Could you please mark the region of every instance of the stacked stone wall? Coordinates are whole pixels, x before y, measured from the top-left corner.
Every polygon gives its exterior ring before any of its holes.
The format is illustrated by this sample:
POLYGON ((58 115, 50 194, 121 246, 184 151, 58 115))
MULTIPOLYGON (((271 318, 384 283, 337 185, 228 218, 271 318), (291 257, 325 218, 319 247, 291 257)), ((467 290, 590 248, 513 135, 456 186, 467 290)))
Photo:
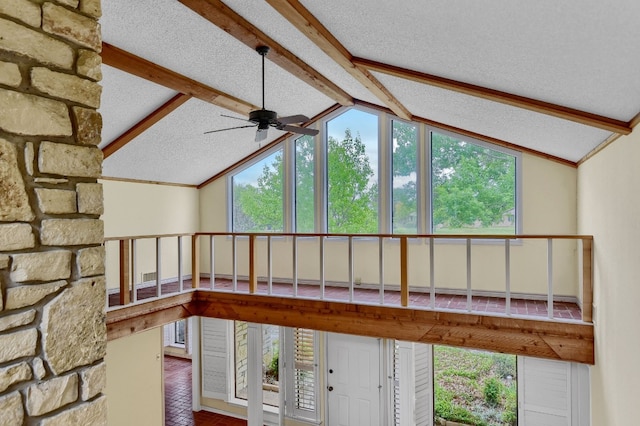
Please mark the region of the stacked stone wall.
POLYGON ((106 425, 106 398, 103 394, 106 375, 104 360, 106 346, 103 226, 100 216, 103 211, 102 187, 97 181, 101 174, 102 154, 99 148, 102 121, 99 113, 101 68, 100 0, 0 0, 0 425, 106 425))

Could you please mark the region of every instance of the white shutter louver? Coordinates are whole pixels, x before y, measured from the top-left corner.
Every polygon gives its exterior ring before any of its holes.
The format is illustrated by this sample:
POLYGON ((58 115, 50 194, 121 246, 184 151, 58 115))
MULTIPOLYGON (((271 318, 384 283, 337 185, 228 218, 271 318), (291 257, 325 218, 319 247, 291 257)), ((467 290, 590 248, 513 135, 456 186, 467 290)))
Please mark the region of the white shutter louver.
POLYGON ((228 364, 227 338, 228 328, 228 321, 218 319, 202 318, 201 328, 202 374, 202 393, 203 397, 225 400, 228 398, 227 368, 228 364))
POLYGON ((294 331, 294 409, 314 413, 316 408, 315 364, 314 335, 314 331, 309 329, 295 328, 294 331))
POLYGON ((309 329, 297 328, 287 328, 285 332, 285 343, 286 411, 286 417, 316 422, 318 418, 317 401, 318 397, 317 368, 317 332, 309 329))

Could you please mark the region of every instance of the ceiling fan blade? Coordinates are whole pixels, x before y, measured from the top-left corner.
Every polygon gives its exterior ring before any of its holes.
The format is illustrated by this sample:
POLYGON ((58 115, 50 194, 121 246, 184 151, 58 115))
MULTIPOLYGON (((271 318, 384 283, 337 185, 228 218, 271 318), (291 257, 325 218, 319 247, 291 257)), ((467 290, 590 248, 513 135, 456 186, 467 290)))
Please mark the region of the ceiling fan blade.
POLYGON ((244 118, 238 117, 222 114, 220 114, 220 116, 228 118, 230 118, 247 122, 251 122, 251 121, 244 118))
POLYGON ((283 117, 279 117, 278 120, 279 123, 285 125, 293 123, 303 123, 310 120, 309 119, 309 118, 304 115, 299 114, 297 115, 287 116, 283 117))
POLYGON ((260 142, 266 139, 267 137, 268 129, 258 129, 256 133, 255 142, 260 142))
POLYGON ((319 130, 315 129, 301 127, 295 126, 285 125, 276 127, 280 130, 306 135, 313 136, 317 135, 319 132, 319 130))
POLYGON ((255 125, 249 125, 234 127, 222 129, 207 131, 203 133, 205 134, 220 132, 230 130, 245 128, 255 127, 257 125, 253 124, 255 125))

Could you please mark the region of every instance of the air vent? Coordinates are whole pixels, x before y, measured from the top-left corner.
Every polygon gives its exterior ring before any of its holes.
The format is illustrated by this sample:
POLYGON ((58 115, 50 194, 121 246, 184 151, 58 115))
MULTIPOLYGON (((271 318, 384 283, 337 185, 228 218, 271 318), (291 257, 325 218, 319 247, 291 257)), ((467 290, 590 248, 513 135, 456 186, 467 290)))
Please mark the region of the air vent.
POLYGON ((142 282, 146 282, 155 281, 157 280, 157 272, 150 272, 146 273, 143 273, 142 276, 142 282))

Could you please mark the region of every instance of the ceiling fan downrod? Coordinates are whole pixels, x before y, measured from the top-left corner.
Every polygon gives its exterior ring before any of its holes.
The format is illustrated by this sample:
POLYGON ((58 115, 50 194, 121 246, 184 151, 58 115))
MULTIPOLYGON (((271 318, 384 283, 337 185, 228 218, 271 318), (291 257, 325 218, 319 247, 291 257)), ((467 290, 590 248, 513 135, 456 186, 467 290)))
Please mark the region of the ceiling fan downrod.
POLYGON ((268 53, 270 49, 268 46, 257 46, 256 51, 261 55, 262 59, 262 108, 264 111, 265 107, 265 58, 268 53))

